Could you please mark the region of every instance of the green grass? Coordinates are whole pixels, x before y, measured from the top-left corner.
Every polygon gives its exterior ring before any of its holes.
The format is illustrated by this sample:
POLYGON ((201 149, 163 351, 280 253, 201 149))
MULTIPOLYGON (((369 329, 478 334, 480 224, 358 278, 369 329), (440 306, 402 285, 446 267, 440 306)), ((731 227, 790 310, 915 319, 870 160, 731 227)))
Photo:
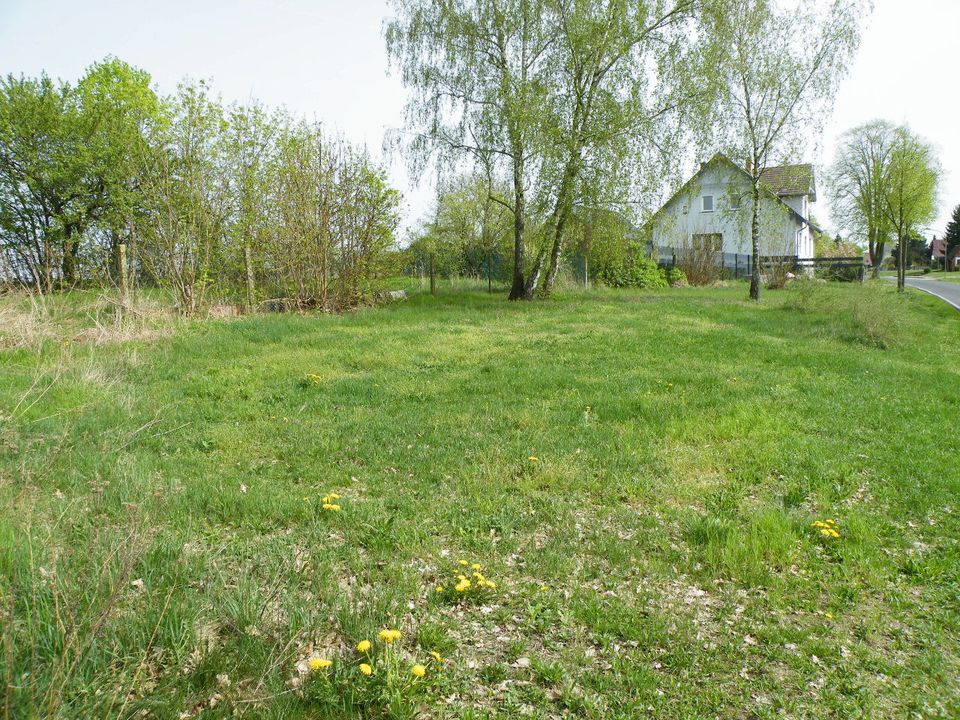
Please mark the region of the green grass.
MULTIPOLYGON (((172 323, 129 319, 115 333, 83 334, 85 295, 62 301, 52 320, 25 321, 0 353, 0 614, 5 706, 13 717, 348 717, 833 718, 956 717, 960 712, 960 476, 956 427, 960 400, 960 317, 955 310, 919 292, 899 297, 888 283, 830 287, 811 281, 746 303, 744 288, 567 294, 547 302, 512 304, 483 292, 413 296, 407 302, 341 316, 285 315, 172 323), (480 563, 495 589, 473 587, 463 603, 447 588, 462 559, 480 563), (374 640, 374 676, 363 678, 354 644, 374 640), (331 658, 334 667, 301 677, 296 666, 311 657, 331 658), (386 656, 376 633, 387 626, 404 632, 386 656), (823 537, 811 523, 834 519, 840 538, 823 537), (329 492, 339 493, 340 513, 321 508, 329 492), (414 661, 428 666, 422 681, 408 673, 414 661)), ((5 301, 9 318, 30 308, 5 301)))

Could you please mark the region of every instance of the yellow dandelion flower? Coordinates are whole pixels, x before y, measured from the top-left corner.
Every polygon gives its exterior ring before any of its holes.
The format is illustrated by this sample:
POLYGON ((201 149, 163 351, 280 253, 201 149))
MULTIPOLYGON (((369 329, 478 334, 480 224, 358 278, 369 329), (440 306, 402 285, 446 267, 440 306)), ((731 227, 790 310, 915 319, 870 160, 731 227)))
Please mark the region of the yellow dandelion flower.
POLYGON ((467 577, 465 575, 461 574, 457 576, 459 581, 466 581, 467 579, 467 577))
POLYGON ((830 525, 836 524, 834 520, 832 518, 828 518, 826 521, 827 524, 832 524, 830 525))
POLYGON ((463 580, 455 586, 455 590, 462 593, 469 589, 473 584, 468 580, 463 580))
POLYGON ((398 630, 394 629, 385 629, 380 631, 378 636, 380 640, 388 644, 390 644, 402 637, 402 633, 398 630))
POLYGON ((532 455, 528 457, 528 460, 532 462, 536 462, 540 460, 539 459, 537 456, 532 456, 532 455))
POLYGON ((320 658, 314 657, 309 660, 308 665, 311 671, 315 671, 329 668, 333 664, 331 660, 320 658))
POLYGON ((370 650, 372 645, 369 640, 361 640, 356 646, 356 650, 362 653, 366 653, 370 650))
POLYGON ((477 580, 482 582, 485 578, 482 574, 478 572, 471 573, 473 574, 471 575, 477 580))
POLYGON ((335 512, 341 512, 341 506, 337 504, 325 503, 322 506, 323 509, 335 512))
POLYGON ((340 499, 341 496, 337 493, 329 493, 329 497, 334 500, 340 499))
POLYGON ((825 615, 825 617, 829 619, 833 619, 833 617, 832 613, 828 612, 826 612, 825 615))
POLYGON ((415 677, 420 678, 424 677, 426 673, 426 668, 420 664, 416 664, 411 667, 411 672, 415 677))
POLYGON ((430 653, 429 653, 434 660, 439 663, 443 663, 443 659, 441 655, 436 651, 430 651, 430 653))
POLYGON ((481 565, 477 563, 473 563, 471 566, 472 570, 478 571, 482 569, 481 565))
POLYGON ((830 536, 834 538, 839 538, 840 534, 835 530, 831 528, 829 531, 830 536))
POLYGON ((371 665, 367 663, 361 663, 359 666, 359 671, 365 676, 369 676, 373 674, 373 669, 371 665))
POLYGON ((462 559, 458 561, 460 565, 465 567, 469 565, 468 561, 462 559))
POLYGON ((490 588, 491 589, 496 589, 497 586, 495 582, 487 581, 485 583, 486 587, 490 588))

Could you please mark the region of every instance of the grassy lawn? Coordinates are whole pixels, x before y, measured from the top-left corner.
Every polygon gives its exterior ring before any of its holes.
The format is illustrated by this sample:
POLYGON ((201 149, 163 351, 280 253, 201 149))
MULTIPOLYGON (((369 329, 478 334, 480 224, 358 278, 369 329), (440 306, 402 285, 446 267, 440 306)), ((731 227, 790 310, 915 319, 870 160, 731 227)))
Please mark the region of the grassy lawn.
POLYGON ((570 294, 543 303, 513 304, 481 292, 415 296, 393 306, 336 317, 285 315, 109 326, 109 307, 95 314, 91 296, 53 303, 53 318, 33 321, 24 301, 3 300, 0 348, 0 670, 9 717, 304 718, 378 717, 801 718, 943 718, 960 716, 960 440, 960 362, 960 314, 936 299, 916 292, 901 297, 885 282, 852 287, 802 283, 750 305, 743 288, 570 294), (387 627, 403 634, 389 645, 377 637, 387 627), (333 662, 311 671, 310 660, 333 662))

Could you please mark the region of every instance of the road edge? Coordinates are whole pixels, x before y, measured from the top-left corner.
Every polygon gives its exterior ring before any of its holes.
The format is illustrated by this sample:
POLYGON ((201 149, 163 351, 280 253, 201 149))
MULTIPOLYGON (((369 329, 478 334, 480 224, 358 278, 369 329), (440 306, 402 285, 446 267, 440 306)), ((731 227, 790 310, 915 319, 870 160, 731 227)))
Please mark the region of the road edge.
MULTIPOLYGON (((906 287, 926 293, 943 301, 958 311, 960 311, 960 306, 949 299, 931 290, 925 288, 910 284, 906 281, 906 287)), ((895 278, 886 277, 885 279, 895 282, 895 278)))

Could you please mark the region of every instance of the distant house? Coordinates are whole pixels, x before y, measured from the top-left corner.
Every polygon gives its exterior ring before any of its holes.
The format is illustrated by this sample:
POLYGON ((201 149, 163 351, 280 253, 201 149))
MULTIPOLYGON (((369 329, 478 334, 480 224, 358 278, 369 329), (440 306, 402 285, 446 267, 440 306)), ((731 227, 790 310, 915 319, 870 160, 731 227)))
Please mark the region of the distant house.
MULTIPOLYGON (((652 244, 660 248, 691 249, 746 255, 752 254, 751 222, 751 177, 747 170, 719 152, 707 162, 701 164, 699 171, 664 204, 651 220, 652 244)), ((814 258, 814 227, 810 221, 810 205, 816 201, 814 170, 810 164, 770 167, 761 172, 760 233, 760 256, 795 256, 800 260, 814 258)))
POLYGON ((945 239, 938 239, 935 235, 930 244, 931 264, 934 266, 943 266, 943 260, 946 253, 946 243, 945 239))
POLYGON ((944 267, 944 256, 947 255, 945 268, 952 271, 960 270, 960 245, 955 246, 952 250, 947 251, 947 244, 946 239, 939 239, 934 237, 931 242, 930 246, 931 256, 931 264, 935 267, 944 267))

